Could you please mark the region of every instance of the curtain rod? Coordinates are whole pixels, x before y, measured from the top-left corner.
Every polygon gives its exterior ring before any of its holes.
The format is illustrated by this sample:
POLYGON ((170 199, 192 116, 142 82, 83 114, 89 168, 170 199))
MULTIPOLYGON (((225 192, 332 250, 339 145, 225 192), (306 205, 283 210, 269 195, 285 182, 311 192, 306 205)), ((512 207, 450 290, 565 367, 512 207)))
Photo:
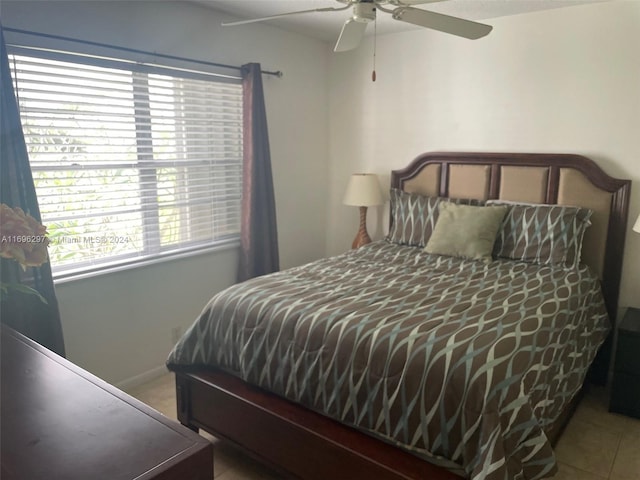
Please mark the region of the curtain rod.
MULTIPOLYGON (((175 60, 192 62, 193 63, 241 71, 241 67, 233 65, 212 62, 184 57, 152 52, 107 44, 68 37, 64 36, 35 32, 3 26, 3 30, 15 33, 30 35, 53 39, 73 42, 117 50, 175 60)), ((283 75, 282 71, 269 71, 261 70, 262 74, 275 76, 281 78, 283 75)))

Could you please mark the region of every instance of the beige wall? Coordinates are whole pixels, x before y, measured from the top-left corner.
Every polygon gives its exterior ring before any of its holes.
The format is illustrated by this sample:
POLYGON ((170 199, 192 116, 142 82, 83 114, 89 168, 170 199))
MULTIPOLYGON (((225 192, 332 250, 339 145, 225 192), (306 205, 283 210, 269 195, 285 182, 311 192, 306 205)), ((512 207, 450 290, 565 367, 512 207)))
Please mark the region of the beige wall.
MULTIPOLYGON (((640 1, 622 1, 563 8, 487 21, 495 27, 488 37, 473 42, 425 30, 379 37, 377 48, 377 82, 370 81, 372 42, 369 38, 359 50, 330 57, 330 171, 328 255, 348 249, 357 226, 356 211, 339 204, 350 173, 358 171, 368 171, 380 174, 383 187, 388 188, 390 170, 400 168, 422 152, 439 150, 472 151, 568 152, 582 154, 596 160, 609 175, 633 179, 630 218, 635 219, 640 211, 640 1)), ((632 233, 628 227, 620 304, 640 306, 640 235, 632 233)), ((386 208, 377 208, 370 217, 369 228, 380 237, 387 221, 386 208)))
MULTIPOLYGON (((115 1, 39 2, 3 0, 0 5, 3 26, 85 39, 133 48, 236 65, 259 61, 265 70, 283 70, 284 78, 263 76, 267 108, 277 209, 281 264, 284 269, 322 257, 326 251, 327 145, 327 95, 328 47, 318 41, 263 25, 222 29, 219 25, 224 18, 212 10, 189 2, 115 1)), ((235 249, 57 286, 68 356, 71 360, 111 382, 134 381, 154 372, 163 364, 170 348, 173 327, 187 328, 210 296, 235 281, 237 256, 235 249)), ((7 32, 6 38, 9 43, 16 36, 7 32)))

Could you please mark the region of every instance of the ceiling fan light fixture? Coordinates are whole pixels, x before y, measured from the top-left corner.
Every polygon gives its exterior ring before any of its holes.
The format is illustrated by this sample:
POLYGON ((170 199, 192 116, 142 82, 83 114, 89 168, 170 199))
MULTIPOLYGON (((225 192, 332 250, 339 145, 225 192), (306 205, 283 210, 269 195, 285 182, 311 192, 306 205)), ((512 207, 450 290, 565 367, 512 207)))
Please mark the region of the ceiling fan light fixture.
POLYGON ((357 3, 353 5, 353 9, 354 13, 353 19, 358 22, 368 23, 374 21, 376 17, 376 9, 375 4, 363 2, 364 3, 357 3))

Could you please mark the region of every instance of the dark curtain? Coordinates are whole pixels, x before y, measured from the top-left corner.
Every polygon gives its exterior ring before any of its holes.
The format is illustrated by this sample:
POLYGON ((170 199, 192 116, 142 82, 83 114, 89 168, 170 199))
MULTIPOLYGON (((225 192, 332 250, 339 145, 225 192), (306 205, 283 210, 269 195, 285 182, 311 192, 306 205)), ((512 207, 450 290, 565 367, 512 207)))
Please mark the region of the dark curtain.
MULTIPOLYGON (((25 272, 15 260, 2 258, 0 262, 0 277, 2 282, 11 283, 22 283, 35 289, 47 300, 46 304, 32 294, 10 290, 8 298, 0 302, 0 321, 57 353, 64 356, 64 343, 57 300, 55 294, 50 264, 48 262, 39 267, 28 267, 25 272)), ((39 221, 41 218, 17 104, 14 93, 6 47, 1 25, 0 26, 1 57, 0 62, 1 77, 0 92, 1 99, 0 110, 0 202, 12 207, 19 207, 39 221)))
POLYGON ((278 271, 279 265, 275 203, 264 97, 262 83, 261 66, 257 63, 242 65, 243 89, 243 181, 241 216, 241 247, 238 277, 239 281, 278 271))

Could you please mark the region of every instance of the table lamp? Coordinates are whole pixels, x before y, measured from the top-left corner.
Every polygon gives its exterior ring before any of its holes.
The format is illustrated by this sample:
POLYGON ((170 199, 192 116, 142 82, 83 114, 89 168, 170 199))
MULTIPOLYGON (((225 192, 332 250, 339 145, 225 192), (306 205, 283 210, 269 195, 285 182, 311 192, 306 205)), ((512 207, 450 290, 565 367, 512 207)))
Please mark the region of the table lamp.
POLYGON ((371 242, 366 227, 366 217, 367 207, 380 205, 383 203, 383 199, 377 175, 366 173, 360 173, 351 175, 343 200, 343 204, 351 206, 358 206, 360 210, 360 223, 358 232, 352 244, 352 248, 355 249, 371 242))

